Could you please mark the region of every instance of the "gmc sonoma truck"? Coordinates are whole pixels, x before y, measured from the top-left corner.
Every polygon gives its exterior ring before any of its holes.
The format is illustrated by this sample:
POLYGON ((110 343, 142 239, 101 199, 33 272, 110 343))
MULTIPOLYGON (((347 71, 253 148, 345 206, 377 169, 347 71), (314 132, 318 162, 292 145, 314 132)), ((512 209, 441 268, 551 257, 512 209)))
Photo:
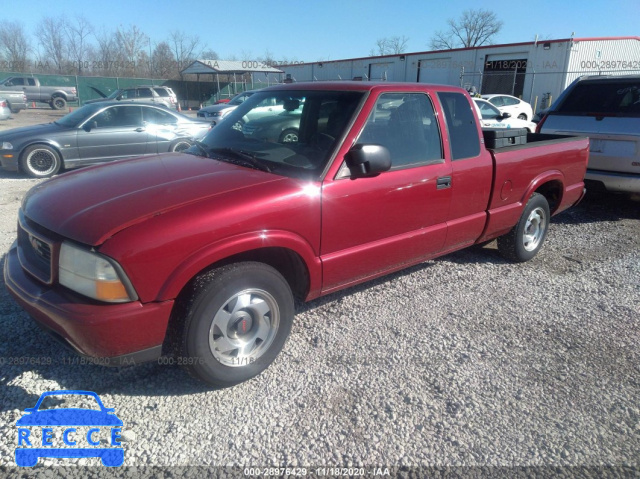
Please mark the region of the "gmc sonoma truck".
POLYGON ((470 96, 461 88, 416 84, 323 82, 280 85, 256 92, 187 152, 139 158, 68 173, 37 185, 25 195, 19 213, 17 240, 6 255, 4 281, 19 304, 58 339, 102 364, 118 365, 155 360, 166 354, 185 366, 194 376, 214 386, 229 386, 256 376, 270 364, 283 347, 294 320, 294 298, 307 301, 465 247, 498 238, 498 250, 511 261, 529 261, 541 248, 552 217, 582 200, 589 145, 587 138, 528 134, 527 143, 488 150, 470 96), (245 135, 237 124, 265 102, 284 105, 273 113, 274 124, 291 111, 299 115, 298 141, 282 142, 245 135))
POLYGON ((0 81, 0 90, 15 91, 22 91, 26 96, 28 102, 41 102, 48 103, 52 109, 59 110, 64 109, 69 101, 77 101, 78 99, 76 87, 54 86, 41 86, 40 82, 37 78, 29 77, 19 77, 13 76, 0 81))

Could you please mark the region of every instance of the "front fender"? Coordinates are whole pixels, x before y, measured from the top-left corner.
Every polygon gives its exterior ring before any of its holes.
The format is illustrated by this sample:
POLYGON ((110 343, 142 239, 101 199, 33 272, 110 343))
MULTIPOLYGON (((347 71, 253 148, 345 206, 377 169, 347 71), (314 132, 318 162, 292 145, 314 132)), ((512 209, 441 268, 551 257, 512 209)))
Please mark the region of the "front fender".
POLYGON ((191 255, 170 274, 159 291, 157 300, 161 301, 176 298, 185 285, 200 272, 221 261, 234 255, 272 247, 283 248, 293 251, 301 257, 307 268, 309 275, 309 292, 306 299, 312 299, 319 296, 322 282, 322 270, 320 258, 316 256, 311 245, 303 238, 291 232, 278 230, 262 230, 226 238, 211 244, 195 252, 191 255))

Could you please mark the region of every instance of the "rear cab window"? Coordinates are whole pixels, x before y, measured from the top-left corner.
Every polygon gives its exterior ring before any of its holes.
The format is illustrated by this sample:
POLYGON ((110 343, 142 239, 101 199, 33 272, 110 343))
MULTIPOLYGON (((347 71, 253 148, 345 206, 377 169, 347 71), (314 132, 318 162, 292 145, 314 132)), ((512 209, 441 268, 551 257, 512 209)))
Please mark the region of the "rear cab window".
POLYGON ((453 161, 468 158, 477 157, 480 153, 480 142, 475 115, 467 98, 464 94, 453 92, 439 92, 438 96, 445 114, 446 123, 449 135, 451 150, 451 158, 453 161))

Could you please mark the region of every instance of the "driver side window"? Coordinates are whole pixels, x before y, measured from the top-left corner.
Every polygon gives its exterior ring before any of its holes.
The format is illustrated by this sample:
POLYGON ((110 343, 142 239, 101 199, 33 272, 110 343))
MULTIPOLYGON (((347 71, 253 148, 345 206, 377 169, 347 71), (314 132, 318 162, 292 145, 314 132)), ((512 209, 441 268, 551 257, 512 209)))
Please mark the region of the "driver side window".
POLYGON ((380 95, 359 138, 357 143, 370 144, 376 144, 384 146, 389 150, 393 169, 416 165, 444 162, 442 151, 441 137, 433 106, 429 97, 422 93, 392 93, 380 95))

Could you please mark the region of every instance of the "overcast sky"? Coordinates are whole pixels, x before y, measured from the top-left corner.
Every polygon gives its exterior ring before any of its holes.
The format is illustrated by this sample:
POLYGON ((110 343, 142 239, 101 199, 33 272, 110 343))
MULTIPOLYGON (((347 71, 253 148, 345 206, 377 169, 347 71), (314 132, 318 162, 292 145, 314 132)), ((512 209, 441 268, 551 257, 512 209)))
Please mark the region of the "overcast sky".
POLYGON ((39 22, 45 14, 53 16, 63 12, 67 17, 83 14, 97 30, 116 30, 121 24, 125 29, 134 24, 150 37, 152 45, 167 39, 169 32, 177 29, 199 37, 203 45, 217 52, 222 60, 236 56, 238 60, 262 57, 268 49, 274 60, 314 61, 368 56, 380 37, 408 36, 407 52, 426 51, 433 32, 445 29, 447 18, 458 18, 463 10, 483 8, 493 10, 504 23, 503 29, 495 39, 495 43, 514 43, 534 40, 535 36, 554 39, 569 38, 574 31, 576 37, 640 36, 640 0, 549 1, 487 2, 472 1, 448 2, 435 2, 411 0, 325 0, 321 1, 247 0, 243 2, 201 1, 170 2, 162 0, 92 2, 75 0, 66 0, 53 5, 51 1, 33 0, 25 3, 9 0, 2 3, 3 20, 21 22, 32 36, 33 44, 37 47, 35 33, 39 22))

